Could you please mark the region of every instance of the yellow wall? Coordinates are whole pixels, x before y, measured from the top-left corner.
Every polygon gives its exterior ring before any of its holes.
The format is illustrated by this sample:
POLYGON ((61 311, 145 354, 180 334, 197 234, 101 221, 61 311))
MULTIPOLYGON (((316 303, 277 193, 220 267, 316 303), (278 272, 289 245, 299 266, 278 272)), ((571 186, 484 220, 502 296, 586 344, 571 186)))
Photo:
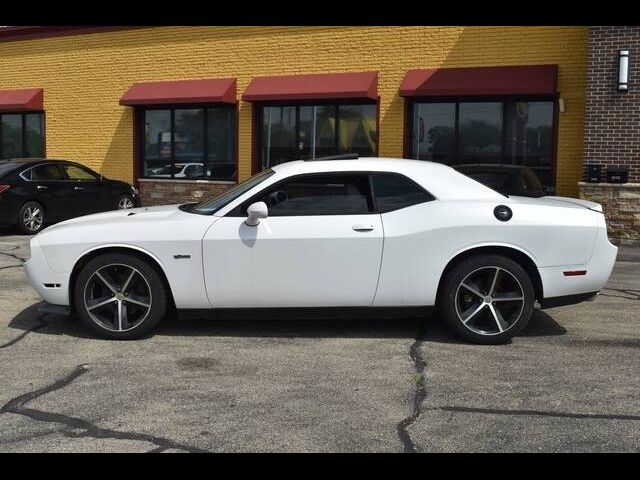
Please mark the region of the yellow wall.
MULTIPOLYGON (((559 64, 559 91, 565 102, 565 113, 560 114, 559 123, 557 165, 558 194, 576 195, 582 157, 587 45, 587 27, 226 27, 160 27, 0 43, 0 89, 35 87, 45 87, 47 156, 77 160, 101 171, 105 176, 132 181, 132 108, 119 106, 118 100, 132 83, 144 81, 222 77, 237 77, 239 98, 253 76, 303 73, 378 70, 381 100, 379 155, 384 156, 403 156, 403 99, 398 96, 398 89, 406 71, 411 68, 541 64, 559 64)), ((251 103, 239 102, 239 172, 242 180, 251 173, 251 103)))

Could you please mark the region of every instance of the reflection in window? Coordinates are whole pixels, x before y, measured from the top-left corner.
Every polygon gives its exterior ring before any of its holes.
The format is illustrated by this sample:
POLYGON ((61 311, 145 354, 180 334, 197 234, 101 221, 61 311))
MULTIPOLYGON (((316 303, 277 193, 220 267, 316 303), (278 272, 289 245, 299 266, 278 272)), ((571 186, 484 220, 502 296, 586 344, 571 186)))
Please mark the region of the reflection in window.
POLYGON ((264 201, 268 207, 270 216, 328 215, 365 214, 372 212, 372 207, 369 196, 369 185, 367 176, 353 176, 335 175, 319 176, 315 175, 296 179, 276 187, 268 192, 258 201, 264 201))
POLYGON ((263 168, 292 160, 314 158, 342 153, 358 153, 363 156, 375 155, 377 148, 377 108, 375 104, 328 104, 324 105, 266 106, 261 108, 261 164, 263 168))
POLYGON ((412 158, 436 161, 448 164, 489 163, 524 165, 532 168, 545 186, 553 186, 552 167, 554 144, 554 102, 550 100, 530 102, 510 99, 501 101, 417 102, 413 104, 411 135, 412 158))
POLYGON ((454 156, 455 111, 456 107, 455 103, 426 103, 415 105, 413 125, 413 150, 415 159, 436 161, 449 163, 454 156))
POLYGON ((36 158, 44 156, 44 115, 41 113, 5 113, 0 115, 0 159, 16 158, 23 157, 34 157, 36 158))
POLYGON ((1 126, 2 138, 2 144, 1 146, 3 158, 13 158, 23 156, 22 116, 21 114, 7 114, 0 116, 2 124, 1 126))
POLYGON ((148 109, 144 111, 145 135, 143 151, 143 176, 153 178, 234 180, 236 175, 235 142, 236 125, 234 107, 219 107, 184 109, 148 109))
POLYGON ((502 162, 502 102, 475 102, 473 103, 460 103, 459 108, 459 162, 465 162, 469 159, 484 162, 502 162))

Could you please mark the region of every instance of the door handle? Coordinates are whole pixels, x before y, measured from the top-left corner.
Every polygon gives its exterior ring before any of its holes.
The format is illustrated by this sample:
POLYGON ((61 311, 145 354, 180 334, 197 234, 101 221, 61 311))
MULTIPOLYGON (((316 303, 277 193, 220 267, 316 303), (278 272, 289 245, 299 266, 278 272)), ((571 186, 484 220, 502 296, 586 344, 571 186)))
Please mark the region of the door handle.
POLYGON ((355 224, 352 228, 356 231, 361 232, 371 231, 374 230, 374 226, 372 225, 355 224))
POLYGON ((83 189, 85 188, 76 186, 75 185, 74 190, 79 191, 85 190, 83 189))
POLYGON ((37 186, 37 190, 47 190, 48 188, 47 186, 39 185, 37 186))

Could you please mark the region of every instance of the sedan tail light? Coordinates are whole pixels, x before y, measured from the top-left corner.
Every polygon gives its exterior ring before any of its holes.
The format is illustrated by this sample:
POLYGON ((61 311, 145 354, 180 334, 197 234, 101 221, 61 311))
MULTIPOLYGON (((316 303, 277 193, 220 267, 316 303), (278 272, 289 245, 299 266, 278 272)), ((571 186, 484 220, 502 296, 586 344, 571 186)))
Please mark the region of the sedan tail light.
POLYGON ((10 188, 10 185, 4 184, 0 184, 0 194, 1 194, 10 188))

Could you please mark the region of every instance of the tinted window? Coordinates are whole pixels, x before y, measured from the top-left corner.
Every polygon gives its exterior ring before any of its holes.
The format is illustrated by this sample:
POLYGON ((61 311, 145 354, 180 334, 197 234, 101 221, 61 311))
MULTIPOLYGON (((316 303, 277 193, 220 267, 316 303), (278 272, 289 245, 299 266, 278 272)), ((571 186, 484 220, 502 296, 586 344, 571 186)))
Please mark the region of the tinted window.
POLYGON ((250 202, 264 201, 269 209, 269 216, 335 215, 358 214, 367 214, 373 210, 370 201, 368 180, 366 176, 324 175, 300 177, 269 190, 265 195, 250 202))
POLYGON ((31 170, 31 179, 36 181, 57 180, 62 180, 63 178, 62 174, 57 165, 53 164, 47 164, 45 165, 37 166, 31 170))
POLYGON ((87 170, 71 164, 64 164, 63 168, 69 180, 78 181, 93 181, 97 180, 97 176, 87 170))
POLYGON ((376 205, 379 212, 383 213, 430 201, 434 199, 431 195, 410 179, 398 174, 373 174, 372 180, 376 205))

